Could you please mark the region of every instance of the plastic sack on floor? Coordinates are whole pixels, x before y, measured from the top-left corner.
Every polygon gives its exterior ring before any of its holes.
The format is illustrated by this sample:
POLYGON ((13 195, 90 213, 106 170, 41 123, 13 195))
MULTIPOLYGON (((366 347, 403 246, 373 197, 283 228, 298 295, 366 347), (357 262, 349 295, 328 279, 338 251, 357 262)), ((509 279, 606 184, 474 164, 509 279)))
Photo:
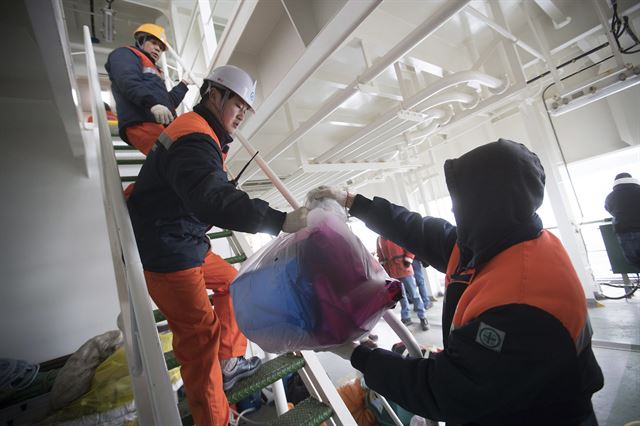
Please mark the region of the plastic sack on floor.
MULTIPOLYGON (((128 369, 124 347, 120 347, 97 367, 93 376, 90 387, 86 393, 62 409, 57 411, 38 425, 73 426, 98 425, 114 426, 126 424, 137 419, 132 384, 128 369)), ((179 366, 169 371, 170 380, 175 391, 182 385, 179 366)), ((172 333, 163 333, 159 335, 163 351, 167 352, 171 350, 172 344, 172 333)))
POLYGON ((309 226, 293 234, 283 234, 268 244, 245 262, 231 288, 236 318, 240 328, 248 339, 258 344, 263 350, 274 353, 327 347, 358 339, 373 328, 385 310, 394 306, 401 296, 400 282, 389 278, 384 270, 346 225, 346 213, 334 200, 324 200, 313 205, 308 218, 309 226))

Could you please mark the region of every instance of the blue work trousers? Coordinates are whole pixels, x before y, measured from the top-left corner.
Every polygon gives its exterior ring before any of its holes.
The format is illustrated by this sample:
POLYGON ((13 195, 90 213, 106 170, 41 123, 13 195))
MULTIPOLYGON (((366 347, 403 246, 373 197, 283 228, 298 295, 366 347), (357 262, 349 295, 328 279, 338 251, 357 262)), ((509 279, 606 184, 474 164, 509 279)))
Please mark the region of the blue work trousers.
POLYGON ((414 258, 412 265, 414 272, 414 276, 416 283, 417 288, 424 305, 425 309, 429 309, 433 304, 430 297, 431 296, 429 288, 426 284, 425 275, 425 271, 420 261, 414 258))
POLYGON ((401 319, 406 320, 410 319, 410 308, 408 298, 413 301, 414 306, 418 316, 421 319, 425 318, 425 310, 424 305, 418 293, 414 277, 412 275, 399 278, 397 279, 402 282, 403 297, 400 301, 401 305, 401 319))

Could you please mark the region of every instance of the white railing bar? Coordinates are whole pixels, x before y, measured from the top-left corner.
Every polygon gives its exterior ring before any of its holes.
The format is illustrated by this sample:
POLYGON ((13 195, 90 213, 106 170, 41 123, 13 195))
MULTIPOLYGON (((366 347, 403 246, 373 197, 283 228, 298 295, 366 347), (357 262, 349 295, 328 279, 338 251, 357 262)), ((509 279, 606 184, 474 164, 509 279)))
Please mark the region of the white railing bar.
POLYGON ((169 378, 153 315, 135 239, 124 199, 105 111, 100 94, 100 86, 89 28, 84 26, 84 44, 87 55, 87 69, 92 101, 92 111, 97 128, 99 145, 98 152, 102 178, 103 199, 108 223, 112 225, 109 230, 114 266, 118 279, 117 284, 122 313, 128 365, 132 380, 137 411, 140 424, 161 425, 173 425, 181 423, 173 390, 169 378))

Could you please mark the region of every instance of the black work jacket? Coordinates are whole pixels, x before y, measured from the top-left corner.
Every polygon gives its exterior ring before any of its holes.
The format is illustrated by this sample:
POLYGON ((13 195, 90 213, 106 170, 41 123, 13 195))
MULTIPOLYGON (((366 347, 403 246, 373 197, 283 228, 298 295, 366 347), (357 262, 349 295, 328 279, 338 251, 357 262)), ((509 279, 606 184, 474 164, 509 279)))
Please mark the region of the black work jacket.
POLYGON ((281 230, 286 214, 270 208, 267 202, 259 199, 253 199, 230 183, 223 165, 223 150, 225 145, 232 141, 213 114, 201 105, 197 105, 192 112, 178 117, 160 136, 144 163, 128 202, 129 211, 144 269, 155 272, 171 272, 190 268, 201 265, 210 245, 206 232, 213 226, 250 233, 264 232, 277 235, 281 230), (168 135, 179 136, 168 143, 168 135))

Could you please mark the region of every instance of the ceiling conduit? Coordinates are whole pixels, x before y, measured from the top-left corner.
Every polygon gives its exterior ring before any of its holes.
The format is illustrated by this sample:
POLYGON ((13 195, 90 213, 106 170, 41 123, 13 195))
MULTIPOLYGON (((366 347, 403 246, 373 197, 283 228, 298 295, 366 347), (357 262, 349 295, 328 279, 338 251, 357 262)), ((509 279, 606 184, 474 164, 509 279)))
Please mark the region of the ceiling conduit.
MULTIPOLYGON (((376 155, 380 156, 379 146, 385 144, 389 144, 389 141, 421 123, 402 120, 397 116, 402 109, 410 109, 415 106, 420 106, 420 111, 428 115, 423 122, 435 120, 433 126, 415 133, 429 134, 450 121, 452 117, 451 112, 432 108, 439 106, 454 103, 460 103, 463 109, 469 109, 475 107, 479 102, 479 96, 457 91, 437 95, 441 91, 451 87, 472 82, 489 88, 492 93, 497 94, 504 92, 508 86, 507 82, 477 71, 464 71, 447 77, 432 85, 422 90, 397 107, 392 108, 378 118, 372 123, 341 144, 324 153, 313 162, 317 164, 333 161, 363 160, 362 155, 365 161, 376 155), (366 147, 367 149, 353 157, 347 158, 366 147), (344 151, 353 147, 348 153, 344 151), (340 155, 339 159, 335 158, 340 155)), ((313 182, 321 183, 322 174, 316 173, 306 173, 300 168, 287 179, 287 187, 294 192, 314 187, 313 182)), ((276 191, 271 189, 265 192, 263 198, 269 199, 277 195, 276 191)), ((361 174, 358 170, 351 173, 361 174)), ((399 144, 388 145, 394 147, 399 144)), ((336 178, 334 174, 330 177, 336 178)))
MULTIPOLYGON (((450 0, 438 11, 414 30, 361 75, 345 88, 335 93, 307 120, 303 123, 282 142, 268 153, 264 158, 267 163, 271 162, 317 125, 350 98, 359 91, 359 85, 368 83, 380 75, 384 70, 409 52, 426 38, 435 32, 467 5, 471 0, 450 0)), ((256 166, 251 166, 241 183, 245 182, 260 171, 256 166)))

